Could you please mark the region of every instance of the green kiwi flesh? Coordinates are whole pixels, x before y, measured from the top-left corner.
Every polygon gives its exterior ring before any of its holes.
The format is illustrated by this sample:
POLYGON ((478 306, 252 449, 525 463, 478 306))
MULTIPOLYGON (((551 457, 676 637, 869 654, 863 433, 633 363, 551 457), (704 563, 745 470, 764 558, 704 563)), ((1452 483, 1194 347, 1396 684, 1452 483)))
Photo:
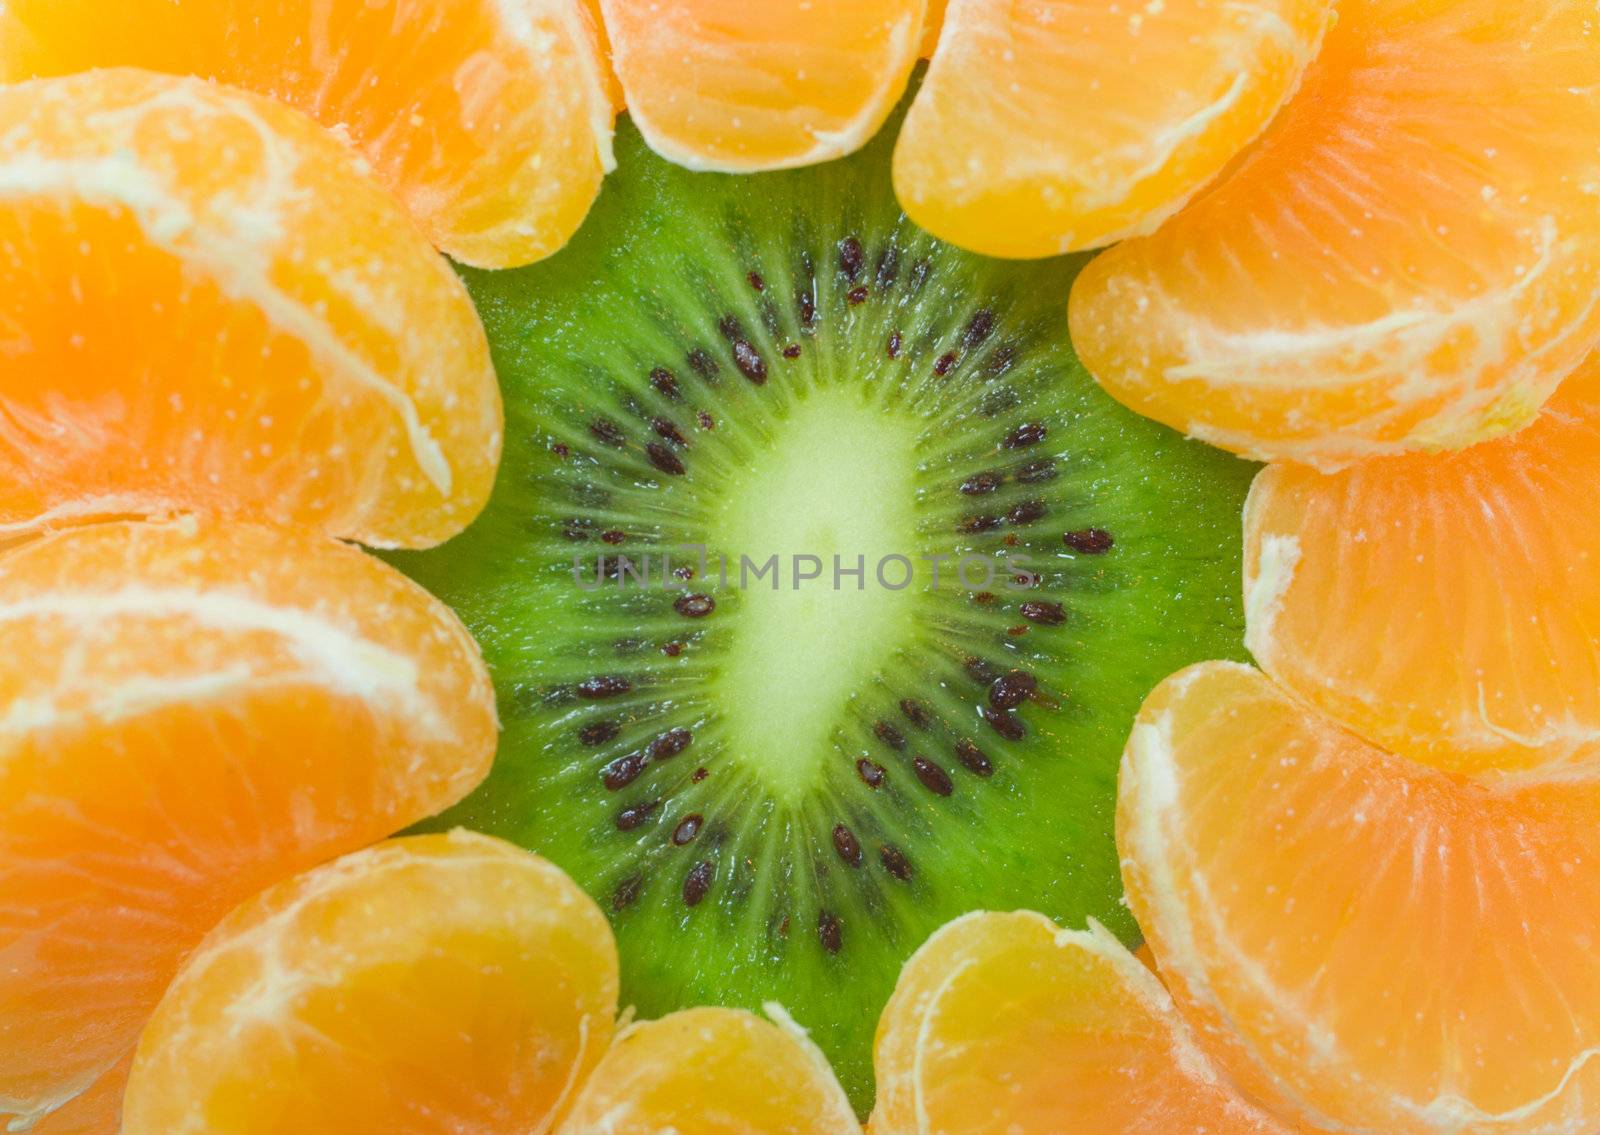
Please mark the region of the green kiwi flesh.
POLYGON ((871 1104, 871 1038, 903 961, 942 923, 970 909, 1036 909, 1076 927, 1092 916, 1129 941, 1138 933, 1123 905, 1112 829, 1118 755, 1140 700, 1158 679, 1195 660, 1241 655, 1240 512, 1253 467, 1130 414, 1095 387, 1068 342, 1065 301, 1082 258, 1003 263, 963 252, 923 234, 898 211, 888 173, 892 129, 853 158, 803 170, 741 177, 687 172, 652 155, 625 122, 616 141, 620 165, 576 239, 555 258, 522 271, 464 273, 487 326, 507 405, 506 455, 491 506, 467 533, 440 549, 392 558, 455 608, 480 640, 497 684, 505 736, 490 780, 433 826, 466 825, 532 847, 569 871, 611 914, 622 954, 625 1001, 649 1017, 694 1004, 785 1005, 827 1052, 859 1108, 871 1104))

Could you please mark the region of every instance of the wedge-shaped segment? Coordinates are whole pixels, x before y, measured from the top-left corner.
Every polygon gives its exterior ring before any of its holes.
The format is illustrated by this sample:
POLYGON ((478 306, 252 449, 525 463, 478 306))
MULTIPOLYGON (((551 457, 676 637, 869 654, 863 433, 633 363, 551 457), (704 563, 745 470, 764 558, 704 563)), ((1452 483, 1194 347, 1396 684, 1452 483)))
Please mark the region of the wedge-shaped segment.
POLYGON ((1243 1087, 1281 1113, 1322 1129, 1412 1134, 1589 1132, 1600 1124, 1600 956, 1594 948, 1594 915, 1600 900, 1600 782, 1574 779, 1483 785, 1375 749, 1282 693, 1258 671, 1231 663, 1206 663, 1173 676, 1152 694, 1134 727, 1122 768, 1117 826, 1128 896, 1173 996, 1206 1045, 1243 1087))
POLYGON ((661 1135, 666 1132, 692 1132, 696 1135, 858 1135, 860 1128, 843 1091, 820 1051, 780 1008, 769 1005, 770 1023, 746 1011, 720 1008, 691 1009, 624 1029, 585 1087, 558 1135, 661 1135))
POLYGON ((753 171, 801 166, 840 157, 861 147, 886 119, 902 93, 918 55, 927 0, 813 0, 805 4, 749 3, 742 0, 684 0, 666 5, 653 0, 600 0, 629 114, 653 150, 675 163, 698 170, 753 171))
POLYGON ((10 0, 0 11, 0 82, 56 76, 98 67, 127 66, 208 78, 275 96, 346 135, 439 247, 464 262, 491 269, 531 262, 559 249, 582 221, 611 162, 610 135, 613 114, 601 32, 586 0, 279 0, 267 7, 248 0, 10 0))
POLYGON ((876 1050, 878 1101, 870 1127, 872 1135, 930 1135, 935 1132, 989 1135, 1169 1135, 1203 1131, 1212 1135, 1285 1135, 1289 1130, 1242 1097, 1201 1052, 1156 976, 1097 922, 1086 931, 1064 931, 1040 914, 1020 912, 968 914, 939 930, 909 961, 879 1026, 876 1050))
POLYGON ((486 501, 499 456, 502 411, 483 333, 464 288, 387 193, 363 175, 358 158, 315 123, 269 99, 197 81, 114 69, 0 89, 0 422, 0 537, 84 517, 188 510, 301 524, 384 547, 433 545, 465 527, 486 501))
POLYGON ((1590 363, 1564 384, 1533 426, 1453 454, 1376 458, 1329 477, 1297 466, 1274 465, 1258 475, 1245 513, 1249 646, 1265 671, 1354 730, 1396 752, 1459 772, 1583 764, 1600 755, 1600 524, 1594 498, 1600 486, 1600 366, 1590 363))
POLYGON ((1261 139, 1210 189, 1153 235, 1121 244, 1087 266, 1071 295, 1072 336, 1090 370, 1122 401, 1150 416, 1239 453, 1335 466, 1364 455, 1461 446, 1523 426, 1600 335, 1600 148, 1600 40, 1592 6, 1580 0, 1348 0, 1296 95, 1261 139))
POLYGON ((0 562, 0 852, 0 1116, 41 1114, 75 1097, 128 1052, 184 954, 239 900, 293 872, 384 837, 457 801, 486 776, 497 736, 492 687, 474 643, 448 609, 384 564, 327 538, 239 525, 202 526, 190 522, 93 525, 27 543, 0 562))
POLYGON ((1090 248, 1156 228, 1259 134, 1297 83, 1319 44, 1328 16, 1329 0, 1263 0, 1245 5, 1192 0, 1108 4, 1103 0, 952 0, 929 72, 904 125, 895 156, 895 187, 909 215, 936 236, 992 256, 1037 257, 1090 248))
POLYGON ((184 965, 141 1037, 125 1101, 123 1135, 259 1135, 295 1131, 360 1135, 456 1135, 463 1132, 546 1132, 609 1044, 619 998, 617 960, 611 932, 600 909, 550 862, 490 837, 458 831, 389 841, 277 885, 230 913, 184 965))

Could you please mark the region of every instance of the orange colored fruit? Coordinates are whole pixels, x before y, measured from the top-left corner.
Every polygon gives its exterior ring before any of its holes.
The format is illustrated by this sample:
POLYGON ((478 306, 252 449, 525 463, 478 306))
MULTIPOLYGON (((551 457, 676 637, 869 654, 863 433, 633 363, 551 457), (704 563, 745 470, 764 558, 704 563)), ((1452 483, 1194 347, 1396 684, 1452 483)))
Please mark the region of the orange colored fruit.
POLYGON ((1151 943, 1165 981, 1208 1048, 1241 1086, 1281 1114, 1320 1128, 1411 1135, 1591 1132, 1600 1124, 1600 955, 1594 948, 1594 911, 1600 908, 1600 781, 1577 778, 1480 783, 1390 755, 1296 702, 1252 668, 1218 661, 1182 671, 1154 690, 1135 724, 1120 773, 1117 833, 1130 905, 1151 943))
POLYGON ((778 1006, 768 1005, 771 1023, 743 1010, 707 1007, 682 1011, 654 1021, 633 1024, 622 1031, 578 1097, 559 1135, 661 1135, 670 1131, 696 1135, 859 1135, 860 1129, 844 1093, 821 1052, 778 1006))
POLYGON ((120 1135, 122 1100, 132 1060, 131 1050, 117 1066, 103 1075, 82 1093, 29 1128, 26 1135, 120 1135))
POLYGON ((457 801, 487 775, 497 734, 492 686, 474 643, 450 611, 391 568, 353 548, 314 534, 188 522, 89 525, 23 544, 0 559, 0 907, 0 1113, 38 1116, 72 1099, 126 1055, 182 957, 232 905, 285 875, 386 836, 457 801))
POLYGON ((1257 477, 1245 514, 1248 645, 1265 672, 1355 731, 1394 752, 1463 773, 1577 763, 1600 756, 1600 535, 1593 495, 1600 482, 1600 365, 1597 359, 1564 384, 1531 427, 1456 453, 1375 459, 1330 476, 1288 464, 1269 467, 1257 477))
POLYGON ((189 510, 313 526, 382 547, 434 545, 463 528, 486 502, 500 454, 501 406, 483 332, 464 288, 385 191, 362 176, 357 158, 318 125, 271 100, 201 82, 117 69, 0 89, 0 333, 0 406, 0 537, 85 518, 189 510))
POLYGON ((1075 284, 1070 305, 1072 336, 1087 366, 1115 397, 1147 415, 1238 453, 1335 467, 1362 456, 1464 446, 1523 426, 1600 336, 1600 227, 1595 224, 1600 128, 1600 45, 1592 6, 1575 0, 1347 0, 1300 89, 1265 134, 1219 181, 1154 234, 1121 244, 1090 263, 1075 284))
POLYGON ((1096 0, 951 0, 929 71, 901 131, 894 158, 894 182, 903 208, 918 224, 947 241, 993 256, 1036 257, 1095 247, 1156 228, 1259 134, 1298 82, 1328 22, 1329 0, 1271 0, 1247 5, 1198 0, 1132 0, 1122 5, 1096 0))
POLYGON ((389 841, 275 886, 232 911, 184 964, 140 1041, 125 1101, 122 1135, 260 1135, 297 1131, 346 1135, 546 1132, 610 1042, 618 999, 618 960, 609 925, 596 905, 554 864, 499 840, 459 831, 389 841))
POLYGON ((1289 1131, 1240 1095, 1201 1052, 1157 979, 1105 929, 1092 921, 1087 931, 1062 930, 1042 915, 1021 912, 969 914, 943 927, 909 960, 879 1025, 876 1047, 878 1103, 870 1125, 872 1135, 1170 1135, 1180 1132, 1262 1135, 1289 1131))
POLYGON ((840 157, 861 147, 886 119, 902 93, 918 55, 926 0, 811 0, 805 4, 749 3, 742 0, 685 0, 667 5, 654 0, 600 0, 629 114, 651 148, 673 162, 697 170, 755 171, 806 165, 840 157))
POLYGON ((937 46, 942 29, 948 0, 928 0, 919 55, 923 59, 931 58, 937 46))
POLYGON ((212 79, 279 98, 346 136, 369 161, 375 174, 401 199, 433 242, 458 260, 489 269, 527 263, 558 250, 581 223, 611 162, 612 107, 601 28, 579 0, 280 0, 267 8, 245 0, 10 0, 0 11, 0 81, 58 76, 99 67, 129 66, 212 79))

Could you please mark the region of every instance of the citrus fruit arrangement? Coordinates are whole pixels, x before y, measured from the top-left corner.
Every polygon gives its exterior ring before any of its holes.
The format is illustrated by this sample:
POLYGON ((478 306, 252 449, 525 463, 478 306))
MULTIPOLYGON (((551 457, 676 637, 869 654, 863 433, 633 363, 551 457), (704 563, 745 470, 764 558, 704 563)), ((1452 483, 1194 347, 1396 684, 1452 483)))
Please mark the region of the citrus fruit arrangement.
POLYGON ((0 1049, 0 1129, 44 1135, 1120 1135, 1364 1132, 1391 1135, 1591 1135, 1600 1128, 1600 535, 1600 32, 1589 0, 283 0, 8 0, 0 5, 0 1049))

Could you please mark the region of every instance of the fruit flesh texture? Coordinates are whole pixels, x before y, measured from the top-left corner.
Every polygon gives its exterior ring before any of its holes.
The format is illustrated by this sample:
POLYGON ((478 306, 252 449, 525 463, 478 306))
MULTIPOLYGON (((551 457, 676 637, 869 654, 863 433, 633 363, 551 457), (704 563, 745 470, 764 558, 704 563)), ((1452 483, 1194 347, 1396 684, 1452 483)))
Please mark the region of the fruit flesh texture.
POLYGON ((603 915, 573 882, 547 861, 498 840, 457 832, 389 841, 280 884, 238 907, 200 946, 168 991, 140 1042, 126 1097, 122 1135, 262 1135, 292 1131, 380 1134, 550 1131, 609 1043, 617 1007, 616 949, 603 915))
POLYGON ((15 0, 0 11, 0 81, 56 76, 107 66, 129 66, 218 80, 284 101, 349 138, 437 246, 462 262, 497 268, 526 263, 556 251, 580 224, 610 163, 611 99, 601 31, 579 0, 282 0, 267 10, 247 0, 15 0))
POLYGON ((1153 235, 1121 244, 1094 261, 1079 279, 1069 305, 1073 334, 1088 367, 1113 395, 1137 410, 1235 452, 1334 468, 1364 456, 1463 446, 1523 426, 1591 347, 1600 328, 1600 231, 1593 226, 1600 105, 1591 94, 1600 77, 1591 10, 1570 0, 1432 2, 1356 0, 1338 5, 1338 18, 1299 90, 1264 135, 1215 184, 1153 235))
POLYGON ((1533 426, 1457 453, 1377 459, 1328 477, 1302 467, 1274 465, 1258 475, 1246 512, 1247 643, 1267 673, 1353 730, 1392 751, 1463 774, 1587 767, 1600 751, 1600 658, 1593 629, 1600 625, 1600 589, 1592 566, 1600 559, 1600 531, 1593 521, 1593 490, 1600 481, 1600 366, 1592 360, 1562 386, 1533 426))
POLYGON ((1275 0, 1249 5, 1218 5, 1207 0, 1171 0, 1149 5, 1110 5, 1101 0, 1028 0, 1000 5, 985 0, 955 0, 944 18, 946 33, 904 127, 895 155, 895 186, 911 218, 945 240, 989 255, 1032 258, 1091 248, 1156 229, 1257 136, 1296 86, 1320 43, 1329 12, 1329 0, 1275 0))
POLYGON ((878 1102, 870 1124, 871 1135, 1076 1135, 1170 1135, 1175 1132, 1205 1132, 1211 1135, 1286 1135, 1289 1129, 1260 1110, 1218 1073, 1179 1017, 1161 983, 1109 932, 1093 922, 1086 931, 1063 930, 1039 914, 985 912, 964 916, 938 931, 908 963, 879 1025, 876 1051, 878 1102))
POLYGON ((0 1113, 25 1117, 71 1099, 127 1053, 182 957, 235 902, 290 873, 385 836, 458 800, 486 775, 496 742, 492 688, 475 645, 448 610, 387 566, 326 538, 239 525, 188 524, 116 523, 79 528, 21 546, 0 559, 0 621, 8 646, 0 667, 0 870, 6 881, 0 916, 0 1113))
POLYGON ((1590 1058, 1600 1040, 1600 974, 1590 940, 1589 914, 1600 899, 1600 858, 1593 855, 1600 789, 1591 779, 1562 778, 1485 786, 1379 751, 1286 696, 1257 671, 1236 664, 1207 663, 1176 675, 1153 692, 1132 733, 1120 780, 1118 834, 1130 904, 1185 1015, 1235 1080, 1278 1112, 1324 1130, 1418 1133, 1591 1132, 1600 1121, 1600 1072, 1590 1058))
MULTIPOLYGON (((901 218, 888 185, 889 134, 859 156, 812 170, 742 177, 687 173, 655 158, 626 126, 617 139, 623 160, 588 225, 562 257, 516 274, 470 275, 508 392, 511 446, 494 504, 468 533, 442 550, 394 560, 455 606, 484 645, 500 694, 506 737, 491 784, 446 819, 534 846, 570 871, 611 913, 620 939, 626 1000, 656 1017, 693 1004, 785 1005, 819 1042, 862 1110, 870 1104, 870 1031, 904 960, 944 920, 986 903, 1033 904, 1071 922, 1093 915, 1130 937, 1110 834, 1114 766, 1135 709, 1153 681, 1187 660, 1240 651, 1238 510, 1251 468, 1124 413, 1076 365, 1058 316, 1076 263, 998 264, 938 245, 901 218), (1026 593, 999 567, 986 592, 981 562, 968 565, 969 588, 948 558, 935 591, 926 554, 1028 554, 1041 586, 1026 593), (1015 667, 1034 673, 1039 688, 1001 720, 1022 730, 1009 740, 979 716, 994 678, 1015 667), (897 591, 878 583, 873 557, 883 550, 912 559, 915 581, 897 591), (598 556, 613 576, 650 554, 650 586, 594 588, 598 556), (793 587, 794 553, 817 555, 824 577, 793 587), (1062 537, 1114 529, 1114 546, 1077 552, 1062 537), (1061 605, 1060 620, 1033 621, 1021 608, 1029 600, 1061 605), (1047 428, 1039 441, 1009 449, 1006 440, 1030 422, 1047 428), (661 556, 696 574, 664 591, 661 556), (782 589, 753 571, 781 552, 782 589), (697 618, 676 605, 697 594, 716 605, 697 618), (994 491, 970 495, 958 487, 988 471, 994 491), (654 463, 663 453, 682 464, 681 475, 654 463)), ((889 561, 884 579, 899 588, 906 568, 889 561)))
POLYGON ((500 450, 501 409, 482 329, 461 285, 383 189, 365 179, 350 152, 311 121, 267 99, 198 82, 126 69, 0 87, 0 126, 9 141, 0 162, 0 314, 8 355, 0 380, 0 538, 87 518, 188 510, 303 525, 380 546, 427 546, 463 528, 488 498, 500 450))
POLYGON ((860 1135, 860 1128, 843 1091, 823 1056, 797 1026, 773 1005, 774 1024, 741 1010, 699 1007, 626 1028, 587 1083, 558 1135, 657 1135, 661 1132, 692 1131, 699 1135, 860 1135))
POLYGON ((690 169, 750 172, 819 163, 853 152, 867 141, 890 114, 904 89, 919 51, 926 0, 818 0, 802 5, 721 0, 685 0, 666 6, 650 0, 601 0, 615 65, 632 119, 656 153, 690 169))

